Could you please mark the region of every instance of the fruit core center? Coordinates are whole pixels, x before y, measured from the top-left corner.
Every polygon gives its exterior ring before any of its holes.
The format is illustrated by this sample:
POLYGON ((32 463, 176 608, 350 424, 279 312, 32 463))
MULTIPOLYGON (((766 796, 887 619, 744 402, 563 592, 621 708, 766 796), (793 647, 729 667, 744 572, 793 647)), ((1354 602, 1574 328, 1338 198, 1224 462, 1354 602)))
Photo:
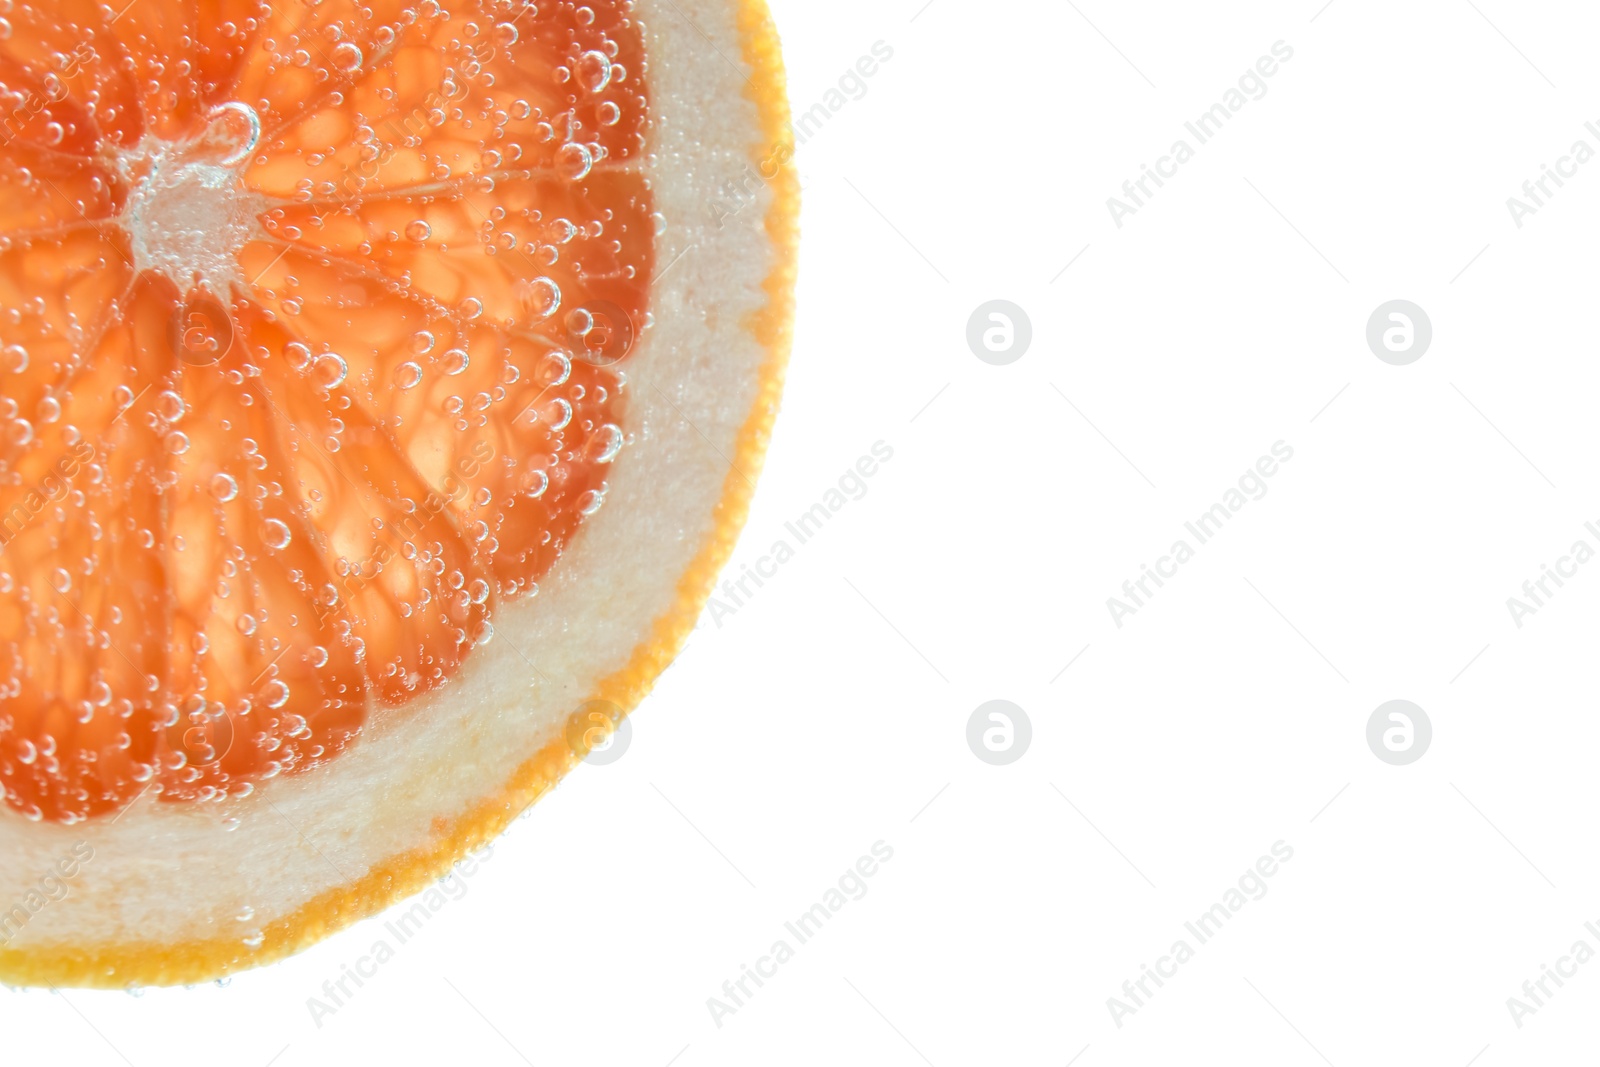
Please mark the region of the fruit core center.
POLYGON ((163 273, 183 294, 198 286, 225 300, 236 283, 242 287, 238 254, 245 244, 263 235, 257 218, 266 198, 245 188, 241 175, 260 137, 260 120, 253 109, 242 103, 228 103, 213 109, 201 134, 189 140, 173 141, 147 136, 131 148, 116 150, 115 167, 128 186, 127 198, 118 220, 128 234, 135 270, 163 273))

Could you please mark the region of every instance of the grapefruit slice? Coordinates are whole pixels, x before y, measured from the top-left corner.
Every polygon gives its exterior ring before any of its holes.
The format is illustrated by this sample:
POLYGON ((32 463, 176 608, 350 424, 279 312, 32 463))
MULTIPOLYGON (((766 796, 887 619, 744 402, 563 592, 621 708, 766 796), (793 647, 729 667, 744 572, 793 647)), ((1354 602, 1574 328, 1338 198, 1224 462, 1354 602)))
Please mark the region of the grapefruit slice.
POLYGON ((117 10, 88 0, 18 0, 0 7, 0 929, 0 981, 113 987, 199 982, 285 956, 424 887, 545 792, 640 699, 686 638, 741 525, 776 407, 788 345, 797 195, 777 39, 761 0, 144 0, 117 10))

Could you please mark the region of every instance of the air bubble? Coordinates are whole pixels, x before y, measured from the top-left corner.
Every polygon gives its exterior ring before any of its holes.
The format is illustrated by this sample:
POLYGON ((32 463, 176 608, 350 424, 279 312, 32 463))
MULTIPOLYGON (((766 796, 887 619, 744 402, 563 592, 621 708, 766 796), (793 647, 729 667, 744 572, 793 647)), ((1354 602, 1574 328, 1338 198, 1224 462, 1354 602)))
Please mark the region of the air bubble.
POLYGON ((591 50, 582 54, 574 65, 576 76, 581 86, 591 93, 597 93, 605 89, 611 80, 612 72, 612 64, 610 58, 600 51, 591 50))
POLYGON ((571 370, 571 360, 565 353, 557 351, 548 354, 541 370, 542 376, 539 380, 541 385, 547 388, 564 384, 570 376, 571 370))
POLYGON ((325 389, 337 388, 344 380, 348 372, 348 365, 342 356, 334 353, 326 353, 316 358, 312 366, 312 379, 319 386, 325 389))
POLYGON ((261 132, 261 121, 256 110, 243 102, 232 101, 213 107, 207 115, 205 129, 191 150, 196 157, 224 166, 234 166, 249 158, 258 143, 261 132))
POLYGON ((573 409, 571 403, 564 398, 556 397, 551 403, 544 415, 550 429, 557 431, 565 429, 570 423, 573 416, 573 409))
POLYGON ((530 314, 540 320, 546 319, 553 315, 560 307, 562 296, 559 286, 550 278, 541 276, 533 279, 525 284, 522 291, 522 303, 530 314))
POLYGON ((237 496, 238 488, 236 480, 231 476, 225 473, 217 473, 211 479, 210 488, 213 498, 220 502, 225 503, 233 500, 237 496))
POLYGON ((341 72, 347 74, 357 71, 362 65, 364 57, 360 48, 351 42, 344 42, 334 47, 330 57, 335 68, 341 72))
POLYGON ((615 425, 607 423, 599 426, 588 444, 588 455, 594 462, 603 464, 612 462, 622 448, 624 439, 621 429, 615 425))
POLYGON ((431 234, 431 227, 426 221, 418 219, 408 223, 405 228, 405 236, 411 241, 420 243, 427 241, 431 234))
POLYGON ((423 380, 423 371, 420 365, 415 362, 408 362, 399 365, 396 369, 394 377, 395 383, 399 389, 406 390, 413 388, 423 380))
POLYGON ((186 412, 186 406, 181 395, 171 390, 165 390, 159 395, 156 406, 158 413, 163 420, 169 423, 177 423, 186 412))
POLYGON ((559 172, 570 181, 580 181, 588 175, 593 165, 593 157, 586 145, 576 142, 569 142, 561 147, 556 156, 556 164, 559 172))
POLYGON ((279 519, 267 519, 263 524, 261 539, 266 546, 274 550, 281 550, 285 548, 291 543, 292 537, 289 527, 279 519))

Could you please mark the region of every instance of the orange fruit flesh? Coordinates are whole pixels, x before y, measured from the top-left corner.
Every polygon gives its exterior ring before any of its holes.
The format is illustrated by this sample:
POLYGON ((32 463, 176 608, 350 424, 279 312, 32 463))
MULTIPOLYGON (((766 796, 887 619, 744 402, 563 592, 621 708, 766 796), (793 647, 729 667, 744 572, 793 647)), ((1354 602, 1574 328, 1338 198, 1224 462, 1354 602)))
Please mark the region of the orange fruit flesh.
POLYGON ((640 32, 623 3, 327 3, 141 0, 117 16, 83 0, 15 7, 0 22, 0 187, 0 780, 7 804, 29 818, 68 823, 119 811, 147 791, 169 801, 220 800, 333 759, 356 738, 376 702, 396 707, 447 681, 491 633, 498 604, 529 595, 604 495, 606 470, 624 444, 627 351, 644 320, 655 253, 651 195, 638 166, 648 109, 640 32))

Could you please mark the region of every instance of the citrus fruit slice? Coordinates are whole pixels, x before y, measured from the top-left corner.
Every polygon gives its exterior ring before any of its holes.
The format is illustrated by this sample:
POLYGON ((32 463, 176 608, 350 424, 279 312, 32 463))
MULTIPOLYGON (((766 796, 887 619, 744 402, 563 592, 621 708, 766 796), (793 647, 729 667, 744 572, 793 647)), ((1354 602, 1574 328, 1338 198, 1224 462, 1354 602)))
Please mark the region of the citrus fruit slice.
POLYGON ((797 197, 777 41, 761 0, 144 0, 114 7, 84 0, 0 0, 0 897, 0 981, 121 987, 202 981, 286 955, 419 889, 506 826, 630 710, 684 641, 740 526, 774 413, 788 344, 797 197))

